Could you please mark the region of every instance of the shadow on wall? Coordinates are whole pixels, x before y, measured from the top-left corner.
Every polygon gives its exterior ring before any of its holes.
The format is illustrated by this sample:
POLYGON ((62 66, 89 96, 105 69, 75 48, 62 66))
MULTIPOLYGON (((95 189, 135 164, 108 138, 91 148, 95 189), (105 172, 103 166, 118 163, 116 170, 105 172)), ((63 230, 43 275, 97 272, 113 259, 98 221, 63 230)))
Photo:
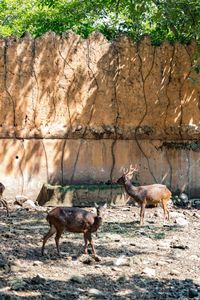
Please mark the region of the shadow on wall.
POLYGON ((84 182, 91 183, 110 180, 121 175, 121 167, 137 162, 141 165, 140 176, 141 184, 164 182, 172 188, 195 189, 197 178, 196 166, 199 162, 199 158, 189 150, 172 151, 167 148, 162 149, 162 140, 192 140, 197 138, 199 118, 199 109, 198 105, 199 89, 198 85, 191 82, 188 78, 198 79, 191 67, 192 57, 195 51, 195 45, 185 45, 163 43, 160 47, 154 47, 146 37, 137 44, 133 44, 127 37, 121 37, 110 43, 100 34, 94 32, 86 41, 71 32, 60 37, 49 33, 35 40, 28 36, 18 40, 11 38, 0 41, 1 60, 0 64, 3 70, 0 80, 2 88, 0 92, 1 100, 1 119, 0 136, 2 137, 0 155, 2 164, 0 169, 2 174, 19 178, 22 192, 27 185, 37 178, 40 182, 59 183, 63 184, 84 182))

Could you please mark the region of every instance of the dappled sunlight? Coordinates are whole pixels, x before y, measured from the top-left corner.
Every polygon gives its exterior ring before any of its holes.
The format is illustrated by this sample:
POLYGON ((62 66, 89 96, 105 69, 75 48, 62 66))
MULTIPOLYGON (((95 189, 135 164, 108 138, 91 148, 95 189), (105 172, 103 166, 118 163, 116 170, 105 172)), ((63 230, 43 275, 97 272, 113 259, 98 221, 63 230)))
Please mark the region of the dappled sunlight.
MULTIPOLYGON (((162 146, 154 147, 151 141, 196 140, 198 136, 199 112, 198 102, 199 92, 199 85, 192 82, 200 79, 191 68, 191 59, 196 46, 164 43, 157 47, 151 45, 151 40, 147 36, 135 45, 128 37, 122 36, 111 42, 107 41, 102 34, 94 33, 87 39, 83 39, 79 36, 70 32, 59 36, 50 32, 35 40, 28 35, 21 39, 9 39, 0 41, 1 60, 0 65, 3 71, 0 81, 2 87, 0 94, 2 99, 1 106, 0 136, 4 138, 0 155, 2 163, 1 172, 12 178, 19 176, 20 182, 24 182, 24 192, 30 192, 26 184, 33 188, 32 182, 38 181, 41 187, 43 182, 67 184, 72 183, 84 183, 106 182, 119 175, 121 169, 134 161, 140 163, 140 184, 162 182, 174 188, 179 187, 180 167, 180 154, 176 155, 176 162, 172 152, 162 146), (17 143, 11 143, 9 139, 16 138, 17 143), (158 162, 163 164, 161 169, 158 162)), ((195 153, 191 153, 189 162, 183 158, 182 169, 194 168, 195 153)), ((194 177, 180 185, 191 189, 191 181, 196 186, 196 172, 189 171, 194 177)), ((187 155, 183 150, 181 156, 187 155)))
MULTIPOLYGON (((194 265, 194 260, 198 255, 198 242, 199 228, 197 220, 192 211, 186 211, 186 218, 190 222, 190 226, 183 228, 175 225, 167 227, 162 226, 161 218, 152 213, 155 209, 147 209, 145 226, 140 226, 137 221, 137 216, 139 209, 133 206, 127 207, 108 207, 109 213, 98 231, 98 237, 93 233, 93 239, 99 260, 95 261, 91 254, 90 247, 88 256, 82 253, 84 244, 83 235, 66 232, 62 235, 60 243, 61 256, 57 256, 54 236, 49 239, 46 245, 44 256, 41 255, 42 238, 49 228, 46 218, 47 212, 41 211, 11 210, 11 214, 8 219, 0 209, 1 217, 0 226, 2 242, 1 257, 2 266, 0 275, 1 283, 0 297, 11 297, 16 296, 21 299, 38 299, 38 297, 49 298, 72 299, 80 297, 90 297, 92 292, 101 293, 102 298, 111 299, 115 298, 148 299, 169 297, 177 299, 181 297, 188 298, 189 293, 199 291, 198 260, 194 265), (148 271, 155 272, 149 275, 148 271)), ((182 214, 179 209, 176 213, 182 214)))

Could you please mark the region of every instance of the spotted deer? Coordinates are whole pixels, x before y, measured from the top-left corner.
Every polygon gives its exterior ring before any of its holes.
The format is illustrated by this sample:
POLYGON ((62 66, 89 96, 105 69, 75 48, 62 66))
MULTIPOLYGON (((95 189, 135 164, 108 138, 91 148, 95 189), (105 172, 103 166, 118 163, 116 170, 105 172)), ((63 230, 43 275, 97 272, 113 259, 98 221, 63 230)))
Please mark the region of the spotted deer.
POLYGON ((171 194, 170 190, 164 185, 160 184, 156 184, 141 186, 135 187, 131 182, 132 177, 134 172, 137 172, 138 170, 137 166, 133 167, 132 168, 132 164, 129 169, 123 169, 123 173, 121 177, 117 180, 117 183, 123 185, 127 194, 131 197, 139 204, 141 208, 140 213, 140 225, 144 225, 144 219, 145 207, 148 205, 155 205, 161 203, 164 213, 164 220, 169 220, 169 210, 167 206, 168 201, 170 200, 171 194))
POLYGON ((86 255, 88 251, 88 245, 91 245, 93 255, 96 257, 96 253, 93 242, 92 237, 92 233, 96 233, 102 222, 106 211, 107 205, 105 204, 102 206, 97 206, 97 214, 92 213, 80 208, 74 207, 67 208, 65 207, 57 207, 50 211, 47 216, 47 220, 50 224, 50 228, 47 234, 43 237, 42 252, 41 250, 43 256, 44 252, 44 248, 46 243, 48 239, 56 233, 55 239, 58 255, 60 255, 59 244, 59 240, 63 232, 66 231, 74 233, 83 233, 85 244, 84 251, 86 255))

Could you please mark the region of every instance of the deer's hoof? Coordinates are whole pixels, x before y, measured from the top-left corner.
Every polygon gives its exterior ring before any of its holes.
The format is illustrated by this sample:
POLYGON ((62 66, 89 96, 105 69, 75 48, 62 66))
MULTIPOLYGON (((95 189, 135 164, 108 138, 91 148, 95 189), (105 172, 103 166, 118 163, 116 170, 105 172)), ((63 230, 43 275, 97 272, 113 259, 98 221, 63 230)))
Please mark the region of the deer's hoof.
POLYGON ((100 257, 99 257, 95 255, 94 257, 93 255, 93 257, 96 262, 100 262, 101 261, 100 257))

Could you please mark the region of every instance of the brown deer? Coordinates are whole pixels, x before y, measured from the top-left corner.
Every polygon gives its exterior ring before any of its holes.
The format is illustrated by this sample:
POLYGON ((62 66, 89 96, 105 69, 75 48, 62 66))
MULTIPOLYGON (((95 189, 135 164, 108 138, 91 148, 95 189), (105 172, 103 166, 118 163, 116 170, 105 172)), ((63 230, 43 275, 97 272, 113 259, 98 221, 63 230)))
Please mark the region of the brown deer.
POLYGON ((0 185, 0 203, 2 203, 2 205, 6 208, 7 212, 7 216, 9 216, 8 204, 7 203, 3 198, 3 193, 5 189, 5 187, 1 182, 0 185))
POLYGON ((168 188, 164 185, 160 184, 155 184, 136 187, 131 183, 131 178, 132 180, 133 173, 138 171, 138 168, 131 165, 129 169, 125 169, 123 170, 123 174, 117 181, 117 183, 123 185, 127 194, 133 198, 140 206, 141 207, 140 214, 140 225, 143 225, 144 221, 144 214, 146 205, 155 205, 161 203, 164 211, 164 218, 165 220, 169 220, 169 211, 167 207, 167 203, 170 199, 171 195, 171 193, 168 188))
POLYGON ((56 233, 55 239, 58 255, 60 255, 59 244, 59 240, 63 232, 66 231, 76 233, 83 233, 84 237, 85 244, 84 249, 86 255, 88 251, 88 244, 92 245, 91 246, 93 255, 96 257, 96 253, 93 242, 92 237, 92 233, 96 232, 99 227, 102 223, 102 222, 107 206, 105 203, 103 206, 97 206, 97 215, 80 208, 72 207, 71 208, 57 207, 50 211, 47 216, 47 220, 50 225, 50 229, 43 239, 42 252, 41 250, 43 256, 44 252, 44 248, 47 241, 50 237, 56 233))

